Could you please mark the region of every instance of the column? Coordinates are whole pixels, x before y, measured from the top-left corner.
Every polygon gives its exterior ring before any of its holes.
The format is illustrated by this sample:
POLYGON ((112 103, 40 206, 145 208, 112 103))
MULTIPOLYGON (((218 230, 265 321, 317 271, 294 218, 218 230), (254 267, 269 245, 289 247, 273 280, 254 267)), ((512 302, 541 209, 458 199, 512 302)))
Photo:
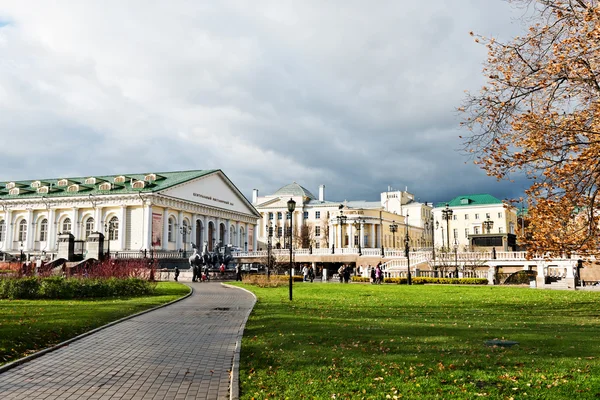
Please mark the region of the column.
POLYGON ((26 242, 24 245, 24 250, 30 251, 33 250, 33 237, 35 233, 35 226, 33 220, 33 211, 34 210, 31 209, 27 210, 27 231, 26 242))
POLYGON ((183 248, 182 242, 182 235, 179 228, 183 226, 183 211, 179 211, 178 214, 178 220, 176 226, 174 227, 175 231, 174 233, 176 238, 176 250, 178 251, 183 248))
POLYGON ((168 250, 168 244, 169 244, 168 240, 169 210, 166 206, 163 210, 163 226, 162 241, 161 246, 162 244, 162 250, 168 250))
MULTIPOLYGON (((47 240, 47 247, 46 247, 48 251, 54 251, 56 244, 56 209, 49 209, 47 240)), ((96 224, 97 219, 94 219, 94 224, 96 224)))
POLYGON ((6 228, 5 242, 4 249, 7 250, 11 250, 13 247, 13 240, 14 228, 12 220, 12 210, 5 210, 5 230, 6 228))
POLYGON ((80 231, 81 229, 79 221, 79 209, 75 206, 72 211, 72 233, 74 237, 75 240, 80 240, 80 231))
POLYGON ((122 205, 120 209, 119 223, 118 234, 119 249, 117 249, 122 251, 126 249, 126 238, 127 226, 130 222, 127 219, 127 205, 122 205))

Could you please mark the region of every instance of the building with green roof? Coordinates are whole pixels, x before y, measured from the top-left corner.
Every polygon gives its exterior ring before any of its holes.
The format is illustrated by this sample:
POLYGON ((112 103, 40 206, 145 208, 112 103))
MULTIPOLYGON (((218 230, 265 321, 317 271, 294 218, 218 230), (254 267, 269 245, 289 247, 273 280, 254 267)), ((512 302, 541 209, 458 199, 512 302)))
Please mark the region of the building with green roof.
POLYGON ((51 257, 57 251, 59 234, 69 232, 85 254, 85 243, 92 233, 100 233, 106 236, 105 242, 112 252, 143 251, 179 251, 186 248, 191 250, 191 242, 201 248, 205 243, 210 251, 217 243, 248 249, 256 249, 256 226, 259 213, 220 169, 199 170, 138 173, 112 175, 48 178, 0 182, 0 251, 7 253, 23 252, 29 254, 51 257))

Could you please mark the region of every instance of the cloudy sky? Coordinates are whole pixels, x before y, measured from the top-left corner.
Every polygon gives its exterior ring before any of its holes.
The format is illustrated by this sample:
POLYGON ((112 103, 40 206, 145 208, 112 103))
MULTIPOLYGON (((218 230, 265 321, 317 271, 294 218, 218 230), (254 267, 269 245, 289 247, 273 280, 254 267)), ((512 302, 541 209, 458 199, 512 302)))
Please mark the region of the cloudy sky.
POLYGON ((498 182, 488 176, 461 153, 457 109, 467 90, 475 90, 482 85, 481 67, 486 56, 485 47, 474 43, 468 31, 507 39, 520 33, 519 13, 503 0, 436 0, 425 2, 394 0, 196 1, 104 0, 41 1, 1 0, 0 13, 0 181, 217 168, 222 169, 248 198, 255 187, 263 196, 294 180, 317 194, 319 184, 326 184, 328 200, 376 200, 386 187, 407 188, 423 201, 444 201, 461 194, 488 192, 502 199, 520 195, 525 183, 498 182))

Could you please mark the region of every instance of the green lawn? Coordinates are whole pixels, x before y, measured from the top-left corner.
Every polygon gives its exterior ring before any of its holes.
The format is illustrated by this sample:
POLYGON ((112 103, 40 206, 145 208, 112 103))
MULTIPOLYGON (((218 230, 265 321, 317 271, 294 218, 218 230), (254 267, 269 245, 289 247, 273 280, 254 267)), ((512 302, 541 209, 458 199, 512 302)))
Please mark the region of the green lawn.
POLYGON ((189 293, 189 287, 173 282, 159 282, 154 295, 145 297, 78 300, 0 300, 0 365, 20 358, 68 339, 115 320, 171 301, 189 293))
POLYGON ((502 287, 436 286, 309 284, 294 284, 294 301, 289 303, 287 287, 265 288, 242 285, 257 294, 258 301, 246 327, 242 344, 240 375, 241 398, 338 399, 453 398, 535 399, 600 398, 600 293, 540 290, 502 287), (511 348, 487 347, 484 341, 496 338, 517 341, 519 345, 511 348))

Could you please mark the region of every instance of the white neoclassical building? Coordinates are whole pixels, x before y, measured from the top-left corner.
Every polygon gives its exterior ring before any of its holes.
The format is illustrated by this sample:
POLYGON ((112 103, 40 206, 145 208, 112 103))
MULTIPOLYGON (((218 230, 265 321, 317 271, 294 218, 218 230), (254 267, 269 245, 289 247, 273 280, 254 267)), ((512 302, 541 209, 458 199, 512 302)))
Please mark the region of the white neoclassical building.
POLYGON ((320 185, 318 197, 314 196, 309 190, 295 182, 279 188, 275 193, 260 197, 256 188, 253 192, 252 202, 261 215, 258 237, 262 248, 266 248, 269 225, 273 228, 273 248, 285 248, 290 218, 287 208, 288 199, 292 199, 297 203, 292 222, 296 246, 302 247, 344 249, 369 248, 374 249, 389 248, 404 249, 404 238, 408 231, 411 249, 430 247, 432 240, 429 224, 432 206, 415 201, 414 195, 406 191, 391 190, 381 193, 380 201, 330 201, 325 199, 325 185, 320 185), (300 243, 299 235, 305 238, 305 243, 300 243))
POLYGON ((509 205, 489 194, 459 195, 447 203, 439 203, 433 210, 435 228, 435 247, 458 247, 459 252, 480 247, 494 247, 498 250, 515 250, 516 245, 517 211, 515 207, 509 205))
POLYGON ((198 244, 207 243, 210 251, 218 243, 235 246, 250 251, 257 248, 257 219, 261 216, 252 205, 221 170, 194 170, 188 171, 61 178, 20 181, 10 181, 0 184, 0 252, 55 253, 58 247, 57 238, 59 233, 71 233, 77 241, 84 242, 92 232, 102 232, 107 238, 111 252, 152 250, 159 251, 178 251, 186 246, 190 251, 190 241, 198 244))

